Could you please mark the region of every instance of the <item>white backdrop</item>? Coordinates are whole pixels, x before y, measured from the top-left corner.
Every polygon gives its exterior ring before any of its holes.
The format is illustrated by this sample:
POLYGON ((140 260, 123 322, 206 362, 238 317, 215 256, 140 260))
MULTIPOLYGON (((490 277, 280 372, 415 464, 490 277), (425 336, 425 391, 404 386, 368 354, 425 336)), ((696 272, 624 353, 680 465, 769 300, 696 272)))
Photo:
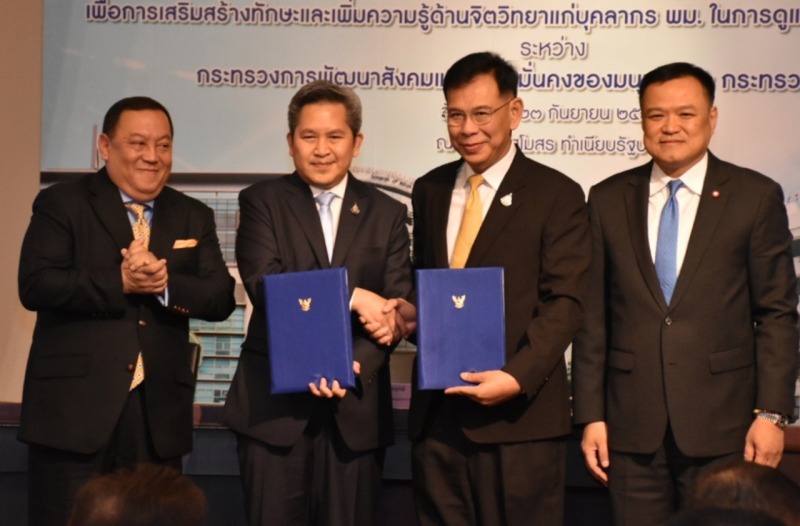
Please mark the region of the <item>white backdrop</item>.
POLYGON ((722 158, 763 171, 782 183, 789 199, 800 191, 800 178, 795 174, 800 163, 800 9, 797 0, 727 0, 718 3, 678 0, 624 1, 620 0, 471 2, 448 0, 439 3, 380 0, 171 1, 155 0, 45 0, 42 171, 84 170, 92 168, 94 135, 107 108, 121 97, 137 94, 151 95, 170 108, 176 127, 174 172, 280 173, 292 170, 286 146, 286 106, 296 88, 316 76, 353 85, 363 100, 365 143, 357 163, 363 169, 394 173, 413 180, 434 166, 453 159, 442 115, 441 77, 451 62, 472 51, 493 50, 510 60, 522 74, 520 94, 529 113, 514 137, 528 154, 565 172, 585 186, 648 159, 642 148, 635 88, 642 73, 670 61, 690 61, 707 69, 717 78, 720 120, 711 149, 722 158))

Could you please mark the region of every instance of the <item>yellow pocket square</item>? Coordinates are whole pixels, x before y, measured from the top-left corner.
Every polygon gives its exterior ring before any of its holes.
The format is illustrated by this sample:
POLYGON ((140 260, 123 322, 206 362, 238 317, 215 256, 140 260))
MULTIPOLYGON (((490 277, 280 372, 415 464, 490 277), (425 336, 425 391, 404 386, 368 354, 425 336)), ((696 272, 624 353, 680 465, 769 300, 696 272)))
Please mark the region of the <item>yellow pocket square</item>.
POLYGON ((195 239, 177 239, 173 245, 173 249, 179 249, 192 248, 198 245, 198 241, 195 239))

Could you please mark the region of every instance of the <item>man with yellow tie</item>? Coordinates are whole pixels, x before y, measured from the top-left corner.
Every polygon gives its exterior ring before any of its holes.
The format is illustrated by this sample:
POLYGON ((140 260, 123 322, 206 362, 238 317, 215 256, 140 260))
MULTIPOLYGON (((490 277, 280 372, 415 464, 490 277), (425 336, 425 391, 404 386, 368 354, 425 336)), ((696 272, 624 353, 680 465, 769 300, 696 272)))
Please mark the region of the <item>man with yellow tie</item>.
POLYGON ((22 245, 19 273, 19 294, 24 307, 38 312, 25 378, 19 438, 29 444, 29 524, 66 524, 77 488, 93 475, 142 462, 155 462, 181 468, 181 456, 191 451, 194 380, 191 367, 188 333, 189 317, 224 321, 234 309, 233 281, 222 258, 212 210, 200 202, 165 186, 171 170, 173 129, 166 107, 148 97, 130 97, 116 102, 106 113, 98 146, 106 166, 99 171, 42 190, 33 204, 33 215, 22 245))
POLYGON ((570 432, 569 391, 563 354, 581 324, 590 254, 587 210, 582 189, 565 175, 525 157, 513 144, 512 132, 520 123, 524 103, 517 96, 518 76, 514 68, 494 53, 474 53, 457 61, 445 75, 446 120, 451 143, 462 159, 434 169, 416 182, 413 190, 415 267, 422 268, 503 267, 505 280, 506 364, 501 370, 462 373, 462 379, 475 385, 431 392, 414 389, 410 412, 414 496, 420 525, 557 525, 563 523, 566 435, 570 432))

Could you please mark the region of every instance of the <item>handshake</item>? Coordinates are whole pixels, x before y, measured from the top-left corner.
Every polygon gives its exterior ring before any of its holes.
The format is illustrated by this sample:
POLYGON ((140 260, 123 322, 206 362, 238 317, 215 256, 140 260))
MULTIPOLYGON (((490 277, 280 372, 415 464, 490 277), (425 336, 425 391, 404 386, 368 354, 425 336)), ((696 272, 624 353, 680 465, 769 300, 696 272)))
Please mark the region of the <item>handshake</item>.
POLYGON ((416 306, 401 298, 386 299, 379 295, 362 288, 355 288, 352 298, 351 309, 359 315, 359 319, 367 333, 378 343, 387 346, 403 338, 407 337, 416 330, 416 306))
POLYGON ((124 248, 120 251, 123 259, 120 267, 122 276, 123 292, 127 294, 163 294, 167 288, 168 278, 167 263, 166 259, 158 259, 146 246, 143 239, 137 239, 132 242, 128 248, 124 248))
MULTIPOLYGON (((357 313, 366 332, 379 344, 388 346, 401 339, 407 337, 416 330, 416 306, 401 298, 386 299, 366 289, 356 288, 353 293, 351 300, 351 310, 357 313)), ((343 398, 348 391, 340 387, 337 380, 329 382, 323 377, 318 386, 314 383, 309 383, 309 391, 315 396, 323 398, 343 398)), ((353 365, 353 369, 356 375, 360 374, 361 364, 356 361, 353 365)))

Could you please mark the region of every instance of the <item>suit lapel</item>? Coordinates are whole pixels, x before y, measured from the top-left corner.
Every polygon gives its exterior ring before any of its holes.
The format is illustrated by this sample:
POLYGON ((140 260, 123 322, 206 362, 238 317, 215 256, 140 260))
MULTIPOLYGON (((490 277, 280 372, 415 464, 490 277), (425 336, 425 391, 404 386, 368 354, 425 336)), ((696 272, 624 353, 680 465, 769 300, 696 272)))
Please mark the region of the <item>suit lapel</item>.
POLYGON ((667 308, 650 250, 648 231, 648 218, 649 184, 653 163, 651 162, 639 168, 628 181, 630 185, 625 196, 625 203, 628 228, 637 263, 643 278, 655 301, 665 310, 667 308))
POLYGON ((102 225, 108 230, 118 247, 127 248, 133 240, 132 228, 125 209, 118 189, 109 179, 105 168, 102 168, 95 176, 90 183, 90 191, 92 195, 90 199, 90 204, 98 217, 102 225))
POLYGON ((696 216, 692 229, 685 257, 677 280, 672 304, 676 306, 689 287, 693 277, 701 263, 711 239, 718 226, 728 199, 728 192, 723 191, 723 187, 730 178, 719 169, 719 161, 709 153, 708 167, 696 216))
POLYGON ((328 260, 327 250, 318 211, 310 188, 295 171, 289 178, 289 186, 287 200, 289 209, 295 217, 299 226, 308 240, 318 262, 320 268, 329 268, 330 264, 328 260))
POLYGON ((356 179, 352 174, 348 174, 348 179, 338 224, 331 266, 343 266, 348 251, 353 242, 362 219, 369 214, 371 201, 366 194, 364 183, 356 179))
POLYGON ((160 258, 166 258, 171 254, 173 245, 176 238, 179 227, 185 220, 185 215, 180 206, 180 202, 174 199, 169 190, 165 188, 155 200, 154 204, 151 229, 150 251, 160 258))
POLYGON ((434 268, 449 268, 447 237, 447 231, 449 211, 456 178, 461 162, 457 161, 452 163, 448 169, 436 184, 431 185, 428 199, 424 209, 427 216, 427 224, 424 235, 432 237, 427 245, 431 248, 433 255, 431 262, 426 262, 426 266, 434 268))
POLYGON ((530 178, 523 165, 524 156, 518 149, 507 173, 503 179, 489 208, 469 255, 466 266, 478 266, 515 212, 520 203, 519 199, 513 200, 513 194, 528 185, 530 178), (500 201, 507 201, 510 194, 512 202, 507 206, 500 201))

